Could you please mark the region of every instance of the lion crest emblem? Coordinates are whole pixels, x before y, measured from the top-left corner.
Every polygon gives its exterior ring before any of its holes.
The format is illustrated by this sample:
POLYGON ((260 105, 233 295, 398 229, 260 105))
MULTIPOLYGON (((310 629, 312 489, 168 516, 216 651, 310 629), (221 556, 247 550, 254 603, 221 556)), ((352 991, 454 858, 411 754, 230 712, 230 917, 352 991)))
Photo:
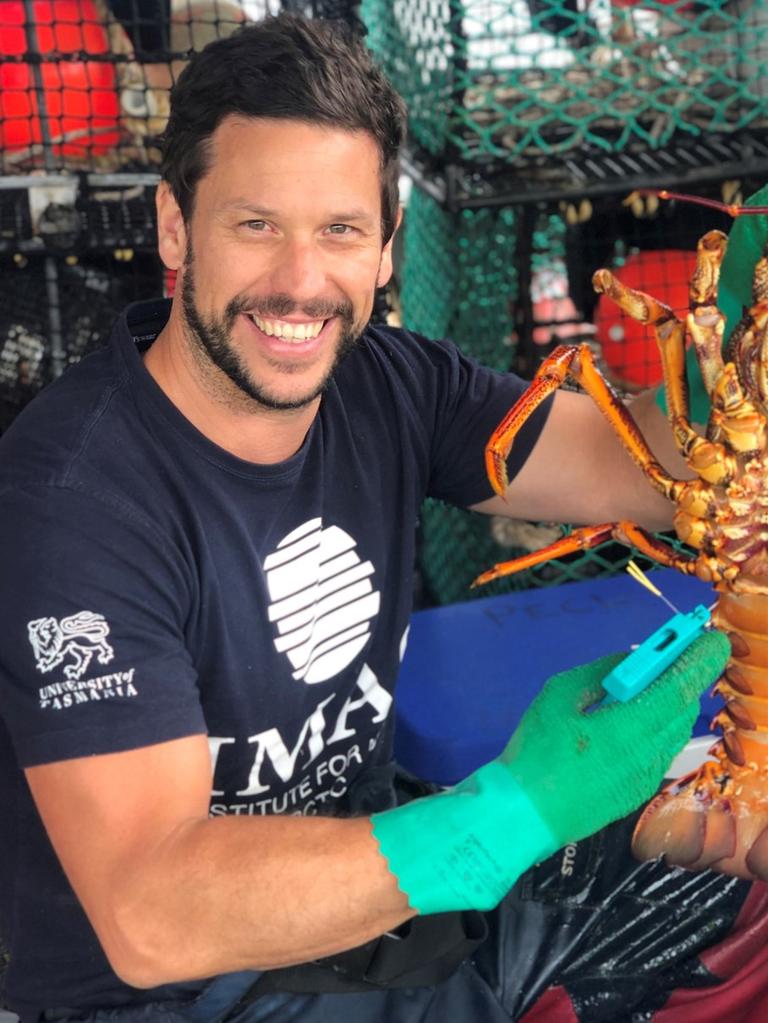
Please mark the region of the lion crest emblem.
POLYGON ((81 679, 95 655, 100 664, 106 665, 114 658, 114 650, 107 640, 110 631, 109 626, 103 616, 89 611, 82 612, 58 620, 53 617, 41 618, 28 622, 28 636, 33 649, 38 670, 45 674, 68 659, 72 660, 64 668, 64 676, 70 680, 81 679))

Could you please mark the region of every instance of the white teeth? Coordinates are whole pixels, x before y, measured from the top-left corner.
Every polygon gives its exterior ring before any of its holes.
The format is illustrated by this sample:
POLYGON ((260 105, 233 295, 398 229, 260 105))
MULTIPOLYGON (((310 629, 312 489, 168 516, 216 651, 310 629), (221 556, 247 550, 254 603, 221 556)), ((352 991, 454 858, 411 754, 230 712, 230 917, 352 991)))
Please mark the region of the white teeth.
POLYGON ((312 339, 318 336, 324 325, 324 320, 298 324, 277 320, 265 320, 253 315, 252 320, 265 334, 287 340, 301 340, 312 339))

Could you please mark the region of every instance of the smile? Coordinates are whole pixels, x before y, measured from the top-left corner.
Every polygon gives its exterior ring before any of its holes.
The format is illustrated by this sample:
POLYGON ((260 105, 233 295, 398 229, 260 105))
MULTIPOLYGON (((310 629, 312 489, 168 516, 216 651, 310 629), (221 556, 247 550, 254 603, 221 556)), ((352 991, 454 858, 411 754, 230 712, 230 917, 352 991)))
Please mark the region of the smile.
POLYGON ((281 320, 269 320, 253 315, 249 317, 256 326, 266 335, 290 341, 302 341, 316 338, 320 333, 326 321, 320 320, 303 323, 293 323, 281 320))

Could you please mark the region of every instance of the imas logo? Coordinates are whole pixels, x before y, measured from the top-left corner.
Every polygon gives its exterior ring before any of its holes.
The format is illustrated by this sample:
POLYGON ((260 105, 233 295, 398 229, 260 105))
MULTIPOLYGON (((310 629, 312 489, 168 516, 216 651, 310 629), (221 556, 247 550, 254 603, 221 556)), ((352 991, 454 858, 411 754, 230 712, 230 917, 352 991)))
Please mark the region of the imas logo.
POLYGON ((114 657, 113 647, 106 641, 110 631, 104 616, 88 611, 83 612, 57 620, 53 617, 40 618, 29 622, 27 627, 38 670, 42 673, 47 673, 68 659, 73 661, 64 667, 64 676, 71 681, 82 678, 95 655, 100 664, 107 665, 114 657))
POLYGON ((246 753, 239 738, 231 736, 209 736, 213 776, 212 797, 227 796, 226 801, 210 803, 211 816, 230 814, 247 815, 286 813, 317 814, 343 796, 355 775, 364 768, 379 739, 393 701, 391 693, 384 688, 368 665, 363 665, 354 687, 341 706, 332 707, 334 694, 324 697, 301 725, 288 736, 273 726, 246 738, 251 753, 246 753), (241 784, 232 795, 217 787, 217 769, 220 760, 226 762, 223 774, 231 779, 233 766, 241 777, 241 784))
POLYGON ((363 649, 370 635, 370 622, 379 613, 380 593, 374 590, 370 578, 375 573, 371 561, 362 562, 357 554, 355 540, 337 525, 324 528, 320 517, 308 521, 284 537, 264 562, 270 598, 268 617, 277 627, 276 649, 287 656, 294 670, 293 677, 310 685, 326 681, 345 669, 363 649))

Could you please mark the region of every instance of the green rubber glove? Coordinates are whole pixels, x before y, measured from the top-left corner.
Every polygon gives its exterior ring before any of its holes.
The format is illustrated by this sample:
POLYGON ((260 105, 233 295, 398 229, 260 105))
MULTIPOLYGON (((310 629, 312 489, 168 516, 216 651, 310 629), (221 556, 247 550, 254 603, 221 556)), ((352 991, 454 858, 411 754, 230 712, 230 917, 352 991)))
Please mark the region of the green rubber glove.
MULTIPOLYGON (((755 266, 762 254, 768 238, 768 216, 745 214, 737 217, 729 233, 727 249, 721 268, 718 290, 718 306, 726 317, 724 336, 725 344, 742 316, 744 308, 753 305, 752 284, 755 266)), ((709 398, 704 389, 692 344, 686 354, 686 365, 689 394, 690 417, 692 421, 703 424, 707 422, 710 410, 709 398)), ((768 186, 765 186, 746 200, 746 206, 768 205, 768 186)), ((663 412, 667 414, 666 399, 663 386, 656 391, 656 400, 663 412)))
POLYGON ((561 847, 589 835, 630 812, 654 795, 670 762, 688 740, 699 711, 698 697, 723 671, 731 649, 723 634, 711 631, 699 637, 651 686, 627 703, 615 703, 583 713, 605 695, 600 682, 624 655, 613 655, 552 677, 533 701, 502 754, 451 789, 373 816, 373 834, 412 907, 421 913, 493 908, 504 897, 520 874, 561 847))

